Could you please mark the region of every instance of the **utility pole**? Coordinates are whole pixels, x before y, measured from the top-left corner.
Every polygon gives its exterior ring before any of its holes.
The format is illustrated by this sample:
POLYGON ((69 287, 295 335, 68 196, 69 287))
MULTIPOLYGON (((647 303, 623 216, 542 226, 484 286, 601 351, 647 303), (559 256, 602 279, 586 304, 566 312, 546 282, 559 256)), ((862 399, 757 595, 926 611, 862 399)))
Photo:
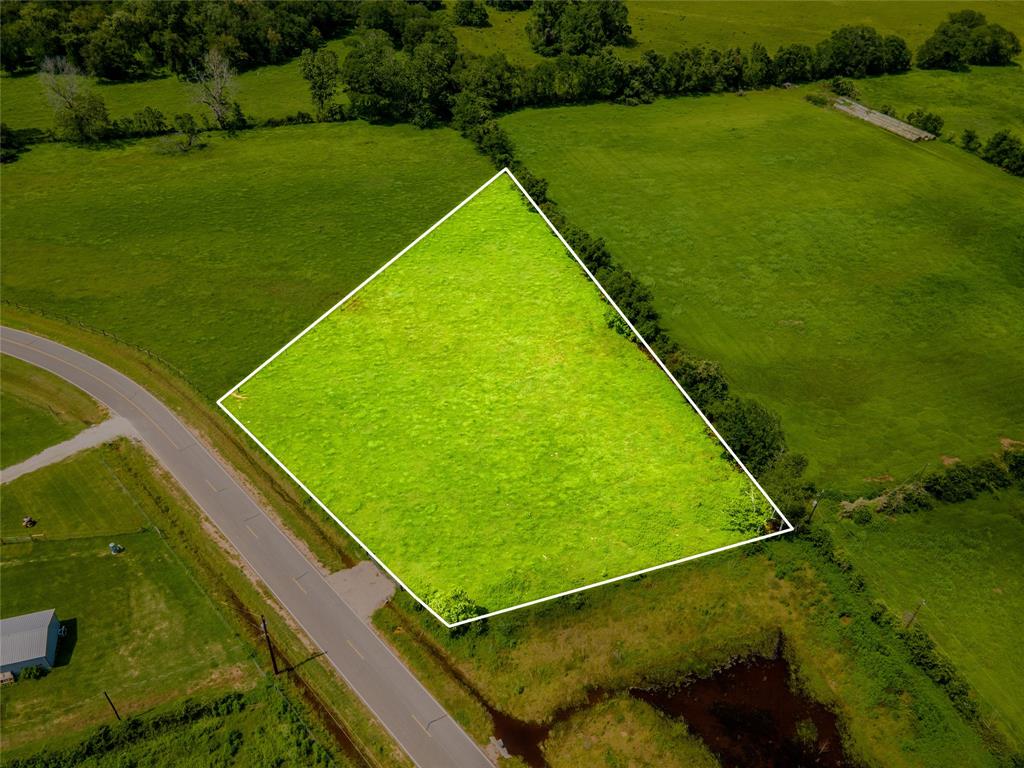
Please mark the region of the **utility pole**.
POLYGON ((261 620, 263 632, 265 637, 272 665, 273 671, 275 676, 279 674, 279 670, 276 658, 267 627, 265 617, 261 615, 261 620))
POLYGON ((806 524, 809 525, 818 506, 820 500, 816 497, 813 501, 812 506, 807 518, 806 524))
POLYGON ((910 617, 907 621, 905 625, 905 629, 909 628, 915 621, 920 610, 926 603, 925 599, 921 599, 920 603, 918 605, 915 609, 910 617))
POLYGON ((122 719, 112 701, 107 692, 103 690, 103 693, 109 705, 118 721, 121 721, 122 719))

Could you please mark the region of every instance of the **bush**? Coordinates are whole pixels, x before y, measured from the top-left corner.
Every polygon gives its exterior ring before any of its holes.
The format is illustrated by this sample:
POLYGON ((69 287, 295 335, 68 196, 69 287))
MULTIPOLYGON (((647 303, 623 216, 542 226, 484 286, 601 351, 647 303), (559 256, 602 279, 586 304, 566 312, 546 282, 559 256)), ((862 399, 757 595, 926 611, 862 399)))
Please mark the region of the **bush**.
POLYGON ((878 509, 880 513, 889 515, 908 514, 929 509, 932 505, 931 498, 920 483, 908 483, 889 490, 880 499, 878 509))
POLYGON ((48 671, 44 668, 40 666, 29 666, 22 669, 18 672, 18 679, 22 681, 36 680, 45 677, 48 671))
POLYGON ((709 409, 709 417, 730 446, 752 473, 756 474, 768 470, 785 450, 785 442, 779 418, 757 401, 730 396, 713 404, 709 409))
POLYGON ((992 136, 983 148, 981 155, 984 160, 1000 167, 1016 176, 1024 176, 1024 145, 1020 139, 1006 130, 1001 130, 992 136))
POLYGON ((908 114, 906 118, 906 122, 920 129, 928 132, 937 136, 941 135, 944 124, 944 120, 938 115, 919 108, 908 114))
POLYGON ((474 27, 486 27, 490 25, 487 9, 481 0, 455 0, 452 10, 452 17, 453 21, 457 26, 474 27))
POLYGON ((961 141, 960 141, 962 148, 972 153, 977 154, 981 148, 982 144, 976 132, 971 129, 965 129, 961 137, 961 141))
POLYGON ((805 94, 805 100, 817 106, 822 107, 829 105, 829 98, 823 94, 815 92, 805 94))
POLYGON ((854 84, 851 80, 838 76, 832 78, 829 84, 830 90, 837 95, 854 99, 858 99, 858 93, 854 84))
POLYGON ((1012 483, 1013 479, 1009 468, 990 458, 973 465, 958 463, 943 470, 932 474, 924 480, 923 486, 925 490, 938 500, 950 503, 954 503, 975 498, 980 492, 996 490, 1007 487, 1012 483))

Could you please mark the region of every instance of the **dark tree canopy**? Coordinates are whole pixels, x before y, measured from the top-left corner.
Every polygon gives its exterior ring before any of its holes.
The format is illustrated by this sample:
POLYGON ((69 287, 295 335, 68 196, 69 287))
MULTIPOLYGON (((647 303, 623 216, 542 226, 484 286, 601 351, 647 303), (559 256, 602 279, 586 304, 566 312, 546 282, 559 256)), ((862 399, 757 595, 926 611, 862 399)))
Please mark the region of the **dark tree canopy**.
POLYGON ((593 53, 607 45, 623 44, 627 42, 632 31, 628 21, 628 9, 622 0, 538 0, 533 4, 527 30, 532 47, 539 53, 546 56, 553 56, 561 53, 576 54, 593 53))
POLYGON ((305 48, 316 48, 322 40, 339 36, 351 28, 357 8, 354 4, 304 0, 244 3, 198 2, 146 2, 142 0, 118 0, 103 3, 81 2, 29 2, 0 4, 0 64, 9 72, 37 70, 45 58, 62 56, 91 75, 110 80, 123 80, 153 75, 165 70, 183 75, 197 67, 208 50, 216 47, 230 57, 233 65, 241 69, 286 61, 305 48))
POLYGON ((929 69, 945 69, 957 71, 966 69, 970 64, 1000 66, 1012 64, 1014 58, 1021 53, 1021 45, 1017 35, 998 24, 988 23, 984 15, 977 11, 967 10, 951 14, 919 48, 917 54, 918 67, 929 69))

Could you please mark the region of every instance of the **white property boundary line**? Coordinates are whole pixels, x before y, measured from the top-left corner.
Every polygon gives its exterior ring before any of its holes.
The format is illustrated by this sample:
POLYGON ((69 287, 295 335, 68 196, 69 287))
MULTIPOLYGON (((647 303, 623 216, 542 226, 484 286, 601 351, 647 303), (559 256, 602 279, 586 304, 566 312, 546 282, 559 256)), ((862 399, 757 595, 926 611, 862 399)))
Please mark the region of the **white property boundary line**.
POLYGON ((697 405, 587 267, 510 170, 506 167, 501 170, 308 326, 216 401, 218 406, 293 480, 407 592, 444 626, 452 628, 633 577, 791 532, 795 529, 778 507, 697 405), (725 448, 733 459, 787 526, 775 532, 600 581, 453 623, 449 623, 414 592, 224 405, 223 401, 362 289, 496 180, 504 175, 509 177, 514 183, 607 301, 616 311, 637 339, 725 448))

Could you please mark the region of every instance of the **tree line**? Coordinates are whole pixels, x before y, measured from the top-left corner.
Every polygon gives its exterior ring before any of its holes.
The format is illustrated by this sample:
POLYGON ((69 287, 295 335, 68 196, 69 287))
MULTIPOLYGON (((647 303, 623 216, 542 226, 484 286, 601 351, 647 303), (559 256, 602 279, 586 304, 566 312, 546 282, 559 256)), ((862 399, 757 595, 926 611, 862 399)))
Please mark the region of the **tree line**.
POLYGON ((243 69, 288 61, 305 48, 316 47, 324 40, 344 35, 353 27, 360 7, 352 3, 321 0, 298 0, 243 3, 191 2, 147 2, 143 0, 123 0, 116 2, 49 2, 33 0, 26 2, 0 4, 0 66, 10 73, 37 72, 48 58, 64 58, 80 70, 103 80, 120 81, 149 77, 168 71, 175 74, 190 74, 212 47, 222 52, 235 67, 243 69))

